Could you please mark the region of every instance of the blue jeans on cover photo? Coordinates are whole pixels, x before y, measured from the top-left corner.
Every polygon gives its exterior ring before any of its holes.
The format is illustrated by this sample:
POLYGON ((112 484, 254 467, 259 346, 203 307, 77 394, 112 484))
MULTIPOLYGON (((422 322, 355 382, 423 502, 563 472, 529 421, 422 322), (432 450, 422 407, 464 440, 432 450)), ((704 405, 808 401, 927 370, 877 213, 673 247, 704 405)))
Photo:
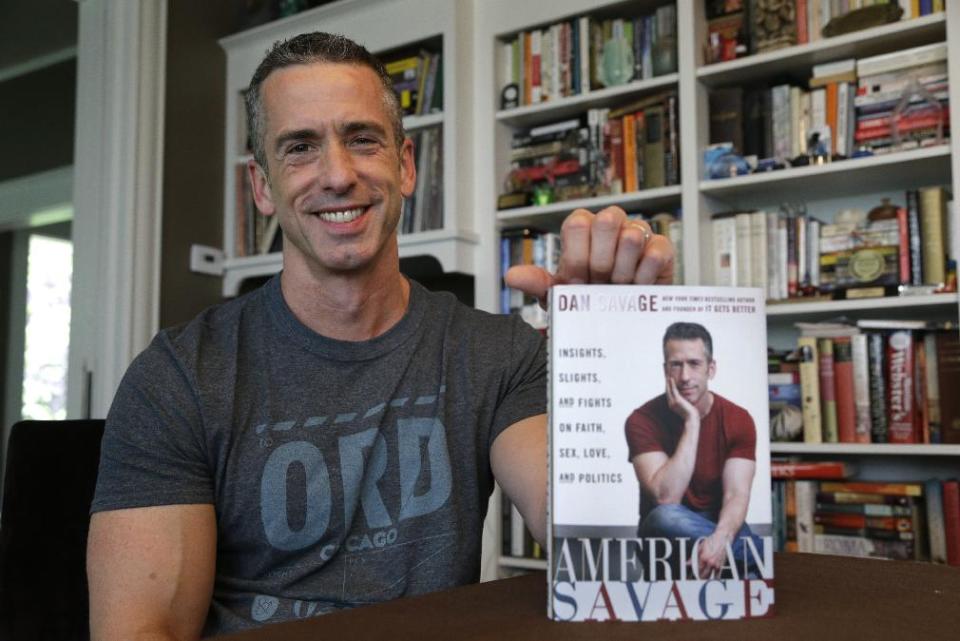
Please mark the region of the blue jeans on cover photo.
MULTIPOLYGON (((638 528, 638 536, 642 538, 657 537, 674 539, 684 537, 689 539, 688 554, 692 548, 693 543, 696 539, 710 536, 717 527, 716 516, 708 512, 695 511, 681 504, 662 504, 650 511, 641 521, 638 528)), ((738 568, 742 568, 746 556, 748 575, 758 576, 757 568, 752 555, 747 556, 745 551, 746 545, 745 539, 750 539, 763 559, 765 541, 753 533, 748 525, 744 522, 732 542, 733 557, 738 568)), ((672 565, 676 566, 676 558, 672 565)))

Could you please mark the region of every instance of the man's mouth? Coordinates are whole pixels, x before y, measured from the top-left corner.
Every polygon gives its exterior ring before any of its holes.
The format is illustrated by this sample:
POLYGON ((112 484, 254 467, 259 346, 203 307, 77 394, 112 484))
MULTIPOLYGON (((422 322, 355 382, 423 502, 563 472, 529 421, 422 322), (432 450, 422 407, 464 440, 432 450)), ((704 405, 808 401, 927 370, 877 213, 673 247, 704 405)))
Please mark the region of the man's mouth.
POLYGON ((361 216, 365 209, 364 207, 358 207, 349 209, 316 212, 320 219, 325 222, 336 223, 349 223, 361 216))

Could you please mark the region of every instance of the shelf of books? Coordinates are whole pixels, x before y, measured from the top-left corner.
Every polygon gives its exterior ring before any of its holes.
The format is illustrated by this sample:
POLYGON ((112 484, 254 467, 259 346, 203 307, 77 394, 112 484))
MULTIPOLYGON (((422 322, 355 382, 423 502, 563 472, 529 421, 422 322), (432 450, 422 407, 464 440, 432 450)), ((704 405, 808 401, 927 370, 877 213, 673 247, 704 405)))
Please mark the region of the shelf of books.
POLYGON ((454 162, 452 153, 464 135, 458 128, 468 106, 455 97, 459 75, 455 72, 457 61, 466 59, 465 46, 455 36, 461 7, 437 0, 426 3, 403 0, 386 2, 362 1, 320 7, 222 39, 221 44, 227 52, 227 129, 226 154, 223 294, 234 296, 245 278, 273 274, 281 268, 281 237, 276 219, 259 215, 254 204, 246 174, 253 154, 245 125, 244 92, 260 56, 273 42, 318 28, 344 34, 364 44, 382 59, 400 101, 405 131, 414 143, 417 183, 413 196, 405 199, 398 230, 401 257, 427 255, 437 259, 445 271, 473 274, 477 241, 470 208, 454 207, 458 191, 470 193, 461 177, 470 165, 454 162), (427 11, 434 20, 427 22, 417 18, 427 11))

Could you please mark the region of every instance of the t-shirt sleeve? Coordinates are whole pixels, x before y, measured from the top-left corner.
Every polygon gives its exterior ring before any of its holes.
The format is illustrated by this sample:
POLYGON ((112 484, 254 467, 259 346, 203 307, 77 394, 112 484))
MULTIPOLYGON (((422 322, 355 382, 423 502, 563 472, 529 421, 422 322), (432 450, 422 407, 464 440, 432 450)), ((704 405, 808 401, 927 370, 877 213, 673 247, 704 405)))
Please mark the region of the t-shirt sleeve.
POLYGON ((637 409, 626 419, 625 431, 628 448, 628 461, 632 462, 633 458, 640 454, 657 451, 664 451, 664 447, 657 435, 657 424, 647 412, 637 409))
POLYGON ((161 334, 133 362, 123 377, 107 417, 101 449, 100 467, 91 512, 147 506, 214 502, 213 484, 202 434, 202 419, 196 396, 186 374, 176 358, 168 339, 161 334))
POLYGON ((500 354, 506 364, 496 409, 493 415, 489 440, 491 444, 500 433, 518 421, 546 412, 546 390, 547 386, 546 347, 544 337, 518 316, 511 316, 509 320, 509 332, 512 339, 506 345, 509 349, 508 353, 500 354))
POLYGON ((742 458, 752 460, 756 460, 756 428, 753 419, 745 409, 731 404, 731 410, 730 429, 728 435, 729 448, 727 458, 742 458))

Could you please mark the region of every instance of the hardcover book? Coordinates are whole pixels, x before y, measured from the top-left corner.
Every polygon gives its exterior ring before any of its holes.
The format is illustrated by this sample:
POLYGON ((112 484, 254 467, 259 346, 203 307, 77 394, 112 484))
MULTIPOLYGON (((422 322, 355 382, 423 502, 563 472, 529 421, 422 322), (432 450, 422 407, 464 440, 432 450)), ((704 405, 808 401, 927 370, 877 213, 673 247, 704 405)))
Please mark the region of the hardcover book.
POLYGON ((774 584, 764 299, 764 290, 757 288, 614 286, 554 286, 550 304, 550 379, 549 616, 560 621, 632 621, 734 619, 764 617, 773 614, 774 584))

